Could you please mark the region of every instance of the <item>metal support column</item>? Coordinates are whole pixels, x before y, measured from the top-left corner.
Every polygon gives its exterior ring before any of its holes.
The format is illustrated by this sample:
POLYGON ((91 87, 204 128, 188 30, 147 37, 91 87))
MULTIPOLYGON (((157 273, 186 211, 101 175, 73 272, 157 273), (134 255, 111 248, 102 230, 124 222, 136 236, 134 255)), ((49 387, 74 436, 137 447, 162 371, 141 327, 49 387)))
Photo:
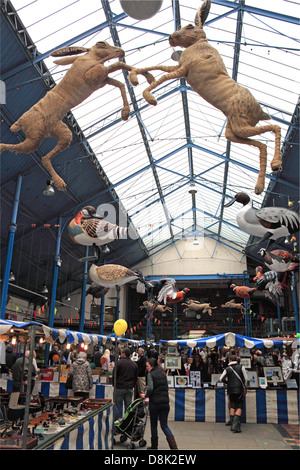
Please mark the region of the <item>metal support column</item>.
MULTIPOLYGON (((29 413, 30 409, 31 391, 32 378, 33 366, 33 358, 35 343, 36 330, 36 326, 32 325, 29 330, 30 346, 29 353, 28 374, 26 394, 25 408, 23 425, 23 429, 22 450, 26 449, 27 441, 27 434, 29 423, 29 413)), ((26 349, 25 347, 24 356, 25 356, 26 349)))
POLYGON ((16 223, 17 217, 20 194, 22 178, 21 174, 18 177, 14 203, 13 208, 11 223, 9 227, 9 232, 7 244, 7 249, 6 262, 3 276, 1 298, 1 319, 5 319, 6 302, 7 298, 9 278, 11 267, 11 263, 13 250, 14 238, 17 227, 16 223))
POLYGON ((276 304, 277 310, 278 326, 278 335, 280 335, 282 330, 281 325, 281 318, 280 303, 280 299, 278 295, 276 298, 277 302, 276 304))
MULTIPOLYGON (((88 274, 88 261, 84 261, 84 270, 82 288, 81 301, 80 318, 79 331, 82 332, 84 331, 85 309, 85 303, 86 289, 88 274)), ((87 259, 89 252, 89 248, 90 247, 86 246, 86 251, 85 256, 87 259)))
POLYGON ((100 319, 100 332, 99 330, 100 335, 103 335, 104 330, 104 326, 105 308, 105 297, 104 295, 101 299, 100 319))
MULTIPOLYGON (((56 250, 54 260, 54 265, 52 282, 52 286, 50 304, 49 313, 48 326, 53 329, 54 319, 55 306, 57 286, 58 274, 58 269, 61 264, 60 253, 60 249, 62 233, 62 219, 60 216, 58 224, 58 232, 56 244, 56 250)), ((47 342, 45 352, 45 360, 44 362, 46 366, 48 363, 49 348, 49 344, 47 342)))
POLYGON ((296 333, 299 333, 299 310, 298 306, 297 289, 297 284, 295 278, 295 274, 293 270, 292 272, 292 284, 293 300, 295 316, 295 319, 296 333))
POLYGON ((116 313, 115 320, 116 322, 119 318, 120 312, 120 286, 116 286, 117 293, 116 302, 116 313))
POLYGON ((177 304, 174 304, 173 307, 173 337, 176 341, 178 334, 178 313, 177 304))

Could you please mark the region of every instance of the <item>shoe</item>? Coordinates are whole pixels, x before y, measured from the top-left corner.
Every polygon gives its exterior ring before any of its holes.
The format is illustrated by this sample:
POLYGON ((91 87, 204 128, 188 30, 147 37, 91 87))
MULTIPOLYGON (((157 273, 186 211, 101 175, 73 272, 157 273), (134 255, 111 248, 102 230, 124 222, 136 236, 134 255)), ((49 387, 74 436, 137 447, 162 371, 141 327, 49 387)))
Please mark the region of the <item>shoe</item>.
POLYGON ((233 420, 233 416, 230 416, 228 421, 227 421, 225 425, 227 426, 231 426, 232 427, 233 420))
POLYGON ((178 449, 175 439, 173 435, 169 436, 167 436, 167 441, 169 445, 170 449, 178 449))
POLYGON ((233 419, 233 423, 231 429, 231 431, 235 433, 239 433, 243 431, 241 431, 240 421, 241 417, 237 415, 234 415, 233 419))
POLYGON ((151 438, 151 447, 146 448, 148 449, 158 449, 158 438, 151 438))

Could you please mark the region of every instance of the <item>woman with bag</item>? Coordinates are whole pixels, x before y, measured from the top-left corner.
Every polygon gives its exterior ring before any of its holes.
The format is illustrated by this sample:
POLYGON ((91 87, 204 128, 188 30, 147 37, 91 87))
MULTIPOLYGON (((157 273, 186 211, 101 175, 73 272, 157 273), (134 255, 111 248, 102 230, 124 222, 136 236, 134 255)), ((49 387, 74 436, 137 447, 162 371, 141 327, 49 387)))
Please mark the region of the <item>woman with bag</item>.
POLYGON ((241 428, 240 423, 243 406, 244 398, 245 393, 246 395, 246 386, 248 378, 246 370, 244 366, 239 364, 239 358, 235 355, 231 355, 229 361, 228 367, 222 373, 219 380, 227 384, 227 393, 229 397, 230 409, 230 416, 231 430, 236 433, 241 432, 241 428))
POLYGON ((165 372, 157 363, 153 357, 146 360, 147 379, 146 394, 140 394, 140 398, 149 398, 149 408, 151 428, 151 449, 158 449, 158 428, 157 430, 158 420, 160 421, 161 428, 167 439, 170 449, 177 449, 177 445, 174 437, 168 425, 168 416, 170 408, 169 403, 168 384, 165 372))

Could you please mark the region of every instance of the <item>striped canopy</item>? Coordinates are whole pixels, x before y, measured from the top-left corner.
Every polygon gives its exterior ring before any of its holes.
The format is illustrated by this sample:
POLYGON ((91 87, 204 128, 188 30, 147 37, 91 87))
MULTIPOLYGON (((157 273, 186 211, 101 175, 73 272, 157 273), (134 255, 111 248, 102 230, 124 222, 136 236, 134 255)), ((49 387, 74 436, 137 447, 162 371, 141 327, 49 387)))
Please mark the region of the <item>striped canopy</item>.
POLYGON ((113 335, 108 336, 95 334, 89 334, 82 332, 74 331, 67 329, 55 329, 34 321, 30 322, 22 322, 7 320, 0 320, 0 335, 6 333, 13 327, 22 329, 26 329, 33 325, 35 325, 40 332, 45 335, 45 338, 51 338, 54 342, 57 341, 61 343, 75 343, 75 344, 83 342, 88 345, 105 344, 108 342, 114 342, 117 340, 119 341, 132 343, 138 345, 142 343, 142 341, 140 341, 124 338, 120 338, 113 335))
MULTIPOLYGON (((20 322, 8 320, 0 320, 0 335, 8 332, 13 327, 25 329, 32 325, 36 325, 38 329, 44 333, 46 338, 52 338, 53 341, 58 341, 61 343, 79 343, 83 342, 88 345, 103 344, 110 341, 116 341, 127 342, 137 346, 145 342, 126 338, 122 338, 111 335, 107 336, 90 334, 66 329, 55 329, 36 322, 20 322)), ((215 347, 230 346, 246 347, 250 349, 254 347, 261 348, 263 347, 270 348, 274 346, 280 346, 292 340, 277 340, 270 338, 263 338, 261 339, 243 336, 230 332, 210 337, 205 337, 197 339, 171 340, 159 340, 162 344, 178 346, 198 347, 202 348, 206 347, 211 348, 215 347)))
POLYGON ((269 348, 282 345, 285 341, 276 340, 272 340, 272 338, 267 338, 259 339, 240 335, 230 332, 222 334, 210 337, 205 337, 197 339, 171 340, 172 341, 161 340, 160 342, 164 344, 178 346, 183 346, 204 348, 205 347, 211 348, 215 347, 230 346, 246 347, 250 349, 254 347, 260 348, 264 347, 269 348))

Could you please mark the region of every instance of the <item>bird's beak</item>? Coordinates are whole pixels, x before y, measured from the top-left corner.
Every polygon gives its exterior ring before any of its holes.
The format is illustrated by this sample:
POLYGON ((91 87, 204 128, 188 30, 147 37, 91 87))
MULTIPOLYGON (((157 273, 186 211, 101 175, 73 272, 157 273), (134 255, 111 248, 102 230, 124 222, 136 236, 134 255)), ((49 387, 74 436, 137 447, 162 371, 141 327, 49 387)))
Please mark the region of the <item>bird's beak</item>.
POLYGON ((230 200, 227 204, 224 205, 224 207, 230 207, 233 203, 234 205, 235 200, 236 202, 236 197, 234 197, 234 198, 230 200))

